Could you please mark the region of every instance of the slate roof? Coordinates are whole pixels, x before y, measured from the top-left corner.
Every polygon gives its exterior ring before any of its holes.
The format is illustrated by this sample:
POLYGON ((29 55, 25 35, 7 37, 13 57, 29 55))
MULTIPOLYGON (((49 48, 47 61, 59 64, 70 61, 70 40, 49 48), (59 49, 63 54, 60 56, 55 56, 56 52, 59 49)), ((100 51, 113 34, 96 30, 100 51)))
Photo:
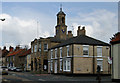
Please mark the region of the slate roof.
POLYGON ((19 55, 17 56, 25 56, 31 53, 31 49, 25 51, 19 55))
POLYGON ((57 16, 60 15, 66 15, 62 10, 58 12, 57 16))
POLYGON ((51 43, 52 42, 56 42, 60 43, 64 41, 65 40, 62 40, 56 37, 52 37, 54 38, 50 38, 51 43))
POLYGON ((64 46, 73 44, 77 44, 88 45, 94 45, 105 46, 109 46, 109 44, 99 40, 93 38, 85 35, 81 35, 79 36, 73 37, 69 39, 68 39, 61 43, 51 48, 52 49, 64 46))

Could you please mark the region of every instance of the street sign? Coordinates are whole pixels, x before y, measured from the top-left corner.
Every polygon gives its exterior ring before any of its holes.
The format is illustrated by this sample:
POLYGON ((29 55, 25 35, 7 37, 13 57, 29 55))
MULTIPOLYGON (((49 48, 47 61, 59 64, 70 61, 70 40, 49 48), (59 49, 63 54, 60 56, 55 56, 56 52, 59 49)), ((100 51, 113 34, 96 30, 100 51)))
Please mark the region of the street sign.
POLYGON ((111 64, 112 64, 112 58, 108 57, 108 63, 111 64))

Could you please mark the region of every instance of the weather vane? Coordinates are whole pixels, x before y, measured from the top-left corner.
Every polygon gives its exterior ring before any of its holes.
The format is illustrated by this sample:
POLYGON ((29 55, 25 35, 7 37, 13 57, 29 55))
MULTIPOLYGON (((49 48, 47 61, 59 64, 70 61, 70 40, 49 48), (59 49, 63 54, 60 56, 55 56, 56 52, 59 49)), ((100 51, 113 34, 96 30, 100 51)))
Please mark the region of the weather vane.
POLYGON ((62 11, 62 4, 60 4, 60 11, 62 11))

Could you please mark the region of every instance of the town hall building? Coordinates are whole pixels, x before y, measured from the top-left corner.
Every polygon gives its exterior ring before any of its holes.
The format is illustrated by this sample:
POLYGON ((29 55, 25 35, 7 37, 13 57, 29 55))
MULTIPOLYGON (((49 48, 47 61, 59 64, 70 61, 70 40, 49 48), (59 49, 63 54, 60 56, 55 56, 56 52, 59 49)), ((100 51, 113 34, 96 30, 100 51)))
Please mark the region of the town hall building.
POLYGON ((67 27, 65 18, 66 14, 63 11, 61 7, 60 10, 57 15, 57 25, 55 26, 56 32, 55 36, 54 37, 50 37, 44 38, 40 37, 39 39, 35 39, 35 40, 31 42, 31 69, 32 71, 36 71, 41 73, 45 73, 64 74, 96 74, 97 72, 97 66, 99 65, 101 68, 101 74, 110 74, 110 65, 108 64, 108 60, 107 60, 110 55, 109 50, 110 50, 109 45, 109 44, 94 38, 90 37, 86 35, 86 31, 85 27, 78 26, 77 34, 78 35, 74 37, 71 30, 67 32, 67 27))

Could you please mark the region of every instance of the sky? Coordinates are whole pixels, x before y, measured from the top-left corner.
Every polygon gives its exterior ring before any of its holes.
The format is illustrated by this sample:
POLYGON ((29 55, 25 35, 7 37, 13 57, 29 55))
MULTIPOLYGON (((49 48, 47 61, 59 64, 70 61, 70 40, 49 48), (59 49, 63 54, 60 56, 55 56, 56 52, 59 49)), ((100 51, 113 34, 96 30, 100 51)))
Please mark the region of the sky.
POLYGON ((47 37, 52 36, 52 38, 55 34, 55 27, 57 22, 56 19, 57 18, 56 15, 60 10, 60 4, 62 4, 62 8, 64 12, 66 15, 66 25, 68 26, 67 28, 68 30, 72 30, 72 32, 76 37, 77 33, 77 29, 79 25, 84 26, 85 26, 86 30, 86 34, 91 37, 98 39, 105 42, 109 43, 110 39, 118 30, 118 3, 116 2, 3 2, 2 5, 2 12, 1 12, 0 17, 7 19, 3 22, 0 22, 0 24, 2 27, 0 30, 2 38, 0 38, 0 41, 2 41, 2 43, 0 43, 0 46, 9 46, 24 45, 28 45, 30 46, 31 41, 32 41, 36 38, 43 37, 47 37))

